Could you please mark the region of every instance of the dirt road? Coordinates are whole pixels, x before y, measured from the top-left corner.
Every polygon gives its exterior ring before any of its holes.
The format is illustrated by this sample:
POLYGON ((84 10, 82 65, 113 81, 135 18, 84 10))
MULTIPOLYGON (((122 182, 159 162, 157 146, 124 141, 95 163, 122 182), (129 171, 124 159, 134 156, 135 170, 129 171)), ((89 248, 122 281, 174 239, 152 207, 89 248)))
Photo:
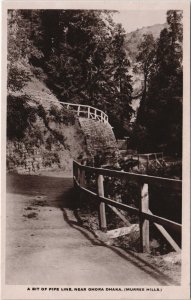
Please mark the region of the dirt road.
POLYGON ((98 240, 94 234, 81 227, 77 214, 76 206, 77 208, 78 195, 74 197, 71 178, 66 178, 43 176, 15 175, 8 175, 7 180, 7 197, 6 204, 7 218, 6 269, 6 283, 15 285, 19 284, 32 285, 37 284, 86 285, 164 285, 169 284, 164 275, 151 265, 135 257, 132 253, 128 253, 116 247, 109 246, 98 240))

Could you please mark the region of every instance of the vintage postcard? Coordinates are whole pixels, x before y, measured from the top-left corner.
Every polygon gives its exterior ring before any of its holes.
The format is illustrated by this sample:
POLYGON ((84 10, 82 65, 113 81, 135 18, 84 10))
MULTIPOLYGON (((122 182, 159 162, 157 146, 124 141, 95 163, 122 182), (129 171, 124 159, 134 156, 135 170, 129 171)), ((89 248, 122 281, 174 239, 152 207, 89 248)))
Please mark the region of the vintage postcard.
POLYGON ((1 220, 1 285, 2 299, 190 299, 190 93, 190 1, 135 0, 131 1, 101 1, 4 1, 2 7, 2 84, 1 121, 2 127, 1 220))

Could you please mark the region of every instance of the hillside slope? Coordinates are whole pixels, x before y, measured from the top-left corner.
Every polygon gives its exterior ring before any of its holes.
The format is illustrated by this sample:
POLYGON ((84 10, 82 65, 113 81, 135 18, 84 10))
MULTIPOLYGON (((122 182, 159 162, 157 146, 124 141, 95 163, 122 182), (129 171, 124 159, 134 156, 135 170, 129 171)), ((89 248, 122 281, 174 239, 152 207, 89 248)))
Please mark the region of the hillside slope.
POLYGON ((32 80, 28 82, 21 92, 8 95, 7 105, 8 109, 7 122, 7 170, 22 173, 35 173, 45 169, 61 168, 66 172, 70 172, 72 167, 72 161, 78 157, 81 152, 86 152, 86 149, 83 132, 81 130, 74 114, 64 109, 57 99, 43 83, 33 76, 32 80))
POLYGON ((24 174, 39 173, 46 170, 60 169, 66 173, 71 173, 73 159, 77 160, 79 156, 92 157, 96 155, 99 150, 108 152, 108 146, 110 154, 116 150, 116 141, 111 126, 93 120, 83 119, 79 120, 74 112, 64 108, 58 100, 46 86, 43 82, 38 79, 33 75, 23 88, 22 91, 9 93, 7 103, 7 170, 24 174), (86 134, 90 127, 92 139, 90 140, 86 134))
POLYGON ((155 39, 159 38, 161 30, 162 30, 167 27, 167 26, 166 22, 165 24, 156 24, 152 26, 144 27, 140 28, 142 29, 136 29, 138 30, 128 33, 127 32, 125 43, 125 48, 127 52, 130 57, 131 61, 134 62, 138 51, 138 46, 142 39, 144 34, 152 34, 155 39))
MULTIPOLYGON (((136 63, 136 57, 138 53, 138 46, 141 42, 143 38, 144 34, 152 34, 154 38, 155 39, 159 38, 161 30, 162 30, 167 27, 167 26, 166 22, 165 24, 156 24, 152 26, 144 27, 141 28, 126 34, 125 43, 125 49, 131 64, 130 72, 129 72, 132 77, 133 92, 133 96, 139 94, 142 89, 144 80, 143 76, 140 72, 136 73, 133 70, 134 67, 136 63)), ((139 106, 140 100, 141 99, 137 99, 132 101, 132 106, 135 111, 136 111, 139 106)), ((135 121, 135 117, 133 117, 131 121, 133 122, 135 121)))

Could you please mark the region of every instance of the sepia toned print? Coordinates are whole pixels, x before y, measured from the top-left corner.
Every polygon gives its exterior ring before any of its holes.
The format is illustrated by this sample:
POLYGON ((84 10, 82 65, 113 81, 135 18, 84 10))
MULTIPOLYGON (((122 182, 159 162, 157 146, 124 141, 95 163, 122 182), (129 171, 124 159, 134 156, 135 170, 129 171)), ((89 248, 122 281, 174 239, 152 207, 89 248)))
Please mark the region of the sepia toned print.
POLYGON ((6 161, 2 211, 5 216, 2 224, 3 266, 3 299, 153 299, 181 299, 184 292, 184 299, 189 299, 189 198, 189 151, 185 144, 189 142, 188 129, 189 94, 188 89, 189 75, 184 59, 189 59, 188 48, 188 21, 187 2, 162 4, 156 7, 153 1, 149 7, 144 1, 142 9, 138 4, 132 4, 128 3, 118 8, 116 3, 74 5, 57 2, 56 8, 50 3, 32 5, 7 3, 3 11, 7 40, 5 48, 7 57, 4 67, 7 73, 5 94, 4 149, 6 161))

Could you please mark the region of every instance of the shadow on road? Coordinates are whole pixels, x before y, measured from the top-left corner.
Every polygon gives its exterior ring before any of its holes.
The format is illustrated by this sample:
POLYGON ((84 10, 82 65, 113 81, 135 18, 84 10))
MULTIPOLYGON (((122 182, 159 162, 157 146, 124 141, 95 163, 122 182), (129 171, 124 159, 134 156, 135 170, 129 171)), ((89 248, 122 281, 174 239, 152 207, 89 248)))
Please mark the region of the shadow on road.
POLYGON ((11 174, 7 174, 7 180, 6 185, 7 193, 15 194, 24 195, 31 197, 31 199, 41 199, 41 202, 44 201, 44 206, 56 207, 60 207, 60 201, 64 207, 70 207, 70 200, 72 197, 71 193, 73 192, 73 182, 72 178, 64 178, 48 176, 31 175, 11 174))
POLYGON ((71 221, 68 216, 67 214, 67 210, 63 207, 61 207, 61 208, 63 212, 64 220, 73 228, 77 230, 82 234, 95 246, 103 246, 108 248, 112 251, 116 253, 118 255, 123 259, 133 264, 140 269, 151 276, 155 279, 161 284, 159 285, 173 285, 175 284, 173 280, 169 277, 165 275, 155 267, 139 257, 138 257, 130 251, 121 249, 113 246, 109 246, 105 243, 99 240, 98 239, 94 232, 89 229, 87 230, 86 228, 82 227, 82 221, 80 218, 76 210, 75 209, 74 213, 76 217, 78 215, 77 220, 78 221, 71 221))
POLYGON ((133 264, 140 269, 151 276, 155 279, 162 285, 173 285, 175 284, 173 280, 164 274, 151 264, 129 251, 118 248, 113 246, 109 246, 102 241, 98 240, 98 239, 94 232, 82 226, 83 223, 78 213, 77 207, 78 209, 80 202, 79 194, 76 193, 73 188, 73 182, 72 178, 64 178, 43 176, 33 175, 29 175, 9 174, 7 177, 7 192, 10 193, 31 196, 32 198, 39 196, 44 195, 45 197, 43 201, 45 201, 43 206, 56 207, 62 210, 64 219, 68 225, 77 230, 86 238, 90 241, 93 246, 100 246, 109 248, 110 250, 114 252, 123 259, 133 264), (73 211, 74 218, 71 220, 68 214, 68 209, 73 211))

